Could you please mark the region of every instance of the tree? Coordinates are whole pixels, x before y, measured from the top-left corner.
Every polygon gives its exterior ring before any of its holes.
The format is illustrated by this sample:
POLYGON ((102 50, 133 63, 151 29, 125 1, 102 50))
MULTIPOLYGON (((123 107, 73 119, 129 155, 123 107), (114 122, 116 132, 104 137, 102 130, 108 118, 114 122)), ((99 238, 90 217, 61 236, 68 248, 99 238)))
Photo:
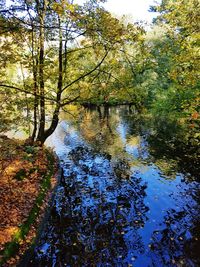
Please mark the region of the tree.
POLYGON ((156 62, 156 66, 154 70, 157 75, 157 78, 155 84, 157 88, 156 99, 153 104, 155 113, 159 116, 163 115, 164 119, 169 121, 172 120, 181 125, 184 136, 181 140, 187 145, 187 150, 190 151, 190 148, 198 147, 200 142, 199 127, 199 122, 200 118, 199 114, 200 110, 199 71, 199 65, 198 61, 200 53, 199 40, 200 40, 199 29, 199 23, 200 5, 199 1, 193 0, 186 1, 182 0, 170 1, 172 0, 163 0, 160 5, 152 7, 152 10, 159 12, 160 14, 155 21, 155 23, 163 32, 161 37, 152 43, 152 53, 156 62))
MULTIPOLYGON (((60 109, 66 105, 80 99, 80 80, 82 82, 97 71, 111 52, 123 41, 125 30, 124 25, 114 18, 106 11, 100 7, 100 1, 96 1, 92 0, 87 2, 82 6, 73 3, 73 1, 62 0, 58 1, 48 0, 15 0, 14 4, 0 10, 1 18, 4 22, 1 31, 6 28, 6 33, 3 33, 6 42, 8 34, 10 39, 11 34, 16 35, 18 41, 16 50, 21 51, 20 65, 26 75, 21 75, 17 82, 6 79, 1 79, 0 87, 11 93, 17 92, 16 98, 22 98, 23 94, 28 95, 29 106, 33 112, 33 122, 32 141, 36 140, 43 144, 47 137, 51 135, 55 129, 58 123, 60 109), (96 61, 86 68, 82 68, 78 65, 78 71, 74 69, 74 73, 69 72, 72 56, 79 50, 86 51, 88 48, 96 53, 96 61), (53 112, 50 121, 47 121, 49 104, 52 104, 53 112), (85 40, 89 40, 89 47, 80 43, 81 38, 85 40), (24 49, 20 49, 23 43, 24 49)), ((16 60, 15 54, 13 54, 11 59, 16 60)), ((7 50, 11 47, 7 45, 7 50)))
MULTIPOLYGON (((133 103, 138 109, 142 104, 145 93, 145 88, 141 86, 145 80, 145 70, 147 69, 148 61, 146 60, 147 54, 147 50, 144 44, 144 31, 142 27, 138 25, 129 24, 127 25, 123 25, 124 33, 121 37, 121 40, 115 45, 115 49, 111 50, 101 66, 89 77, 80 83, 80 87, 82 91, 80 99, 81 103, 88 104, 108 104, 133 103)), ((89 65, 93 65, 101 54, 103 55, 103 51, 101 47, 98 47, 98 50, 92 51, 91 49, 83 55, 83 50, 76 54, 79 58, 78 63, 81 59, 81 66, 87 69, 89 65)), ((90 46, 90 43, 86 44, 90 46)))

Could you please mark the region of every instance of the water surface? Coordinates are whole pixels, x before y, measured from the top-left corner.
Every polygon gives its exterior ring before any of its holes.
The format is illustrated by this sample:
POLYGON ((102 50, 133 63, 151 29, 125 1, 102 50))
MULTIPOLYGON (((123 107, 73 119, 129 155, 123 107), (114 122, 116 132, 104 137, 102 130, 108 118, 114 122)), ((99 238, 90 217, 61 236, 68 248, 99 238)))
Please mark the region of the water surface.
POLYGON ((155 130, 135 115, 130 113, 128 107, 118 107, 110 109, 104 108, 96 110, 82 110, 77 121, 65 115, 54 134, 48 141, 54 149, 59 157, 61 166, 63 170, 63 176, 57 188, 49 218, 34 251, 34 254, 27 266, 136 266, 140 267, 153 266, 200 266, 199 246, 200 230, 199 222, 200 216, 200 187, 196 176, 181 170, 180 165, 176 159, 163 156, 161 148, 159 156, 155 157, 155 147, 151 146, 150 137, 155 130))

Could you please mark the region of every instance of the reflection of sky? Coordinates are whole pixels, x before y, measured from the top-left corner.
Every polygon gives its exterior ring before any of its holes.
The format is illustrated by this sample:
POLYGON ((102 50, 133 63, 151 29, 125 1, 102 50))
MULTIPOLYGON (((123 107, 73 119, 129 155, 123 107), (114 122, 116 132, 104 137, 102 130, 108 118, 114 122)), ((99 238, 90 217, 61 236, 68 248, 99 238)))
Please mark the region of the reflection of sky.
POLYGON ((147 159, 149 155, 148 153, 147 144, 143 137, 138 135, 134 137, 135 136, 128 136, 127 129, 128 131, 128 126, 124 123, 122 123, 120 122, 117 127, 116 130, 120 137, 125 147, 126 152, 133 156, 133 157, 137 159, 139 158, 143 159, 147 159), (135 139, 134 140, 134 141, 131 140, 135 139))
MULTIPOLYGON (((101 147, 101 153, 96 152, 92 156, 92 150, 87 150, 78 161, 77 166, 73 167, 73 171, 76 175, 76 180, 79 187, 79 196, 83 204, 76 206, 76 211, 87 217, 88 209, 95 214, 95 212, 104 212, 98 211, 100 204, 105 208, 109 206, 111 211, 105 211, 101 219, 106 220, 110 219, 113 207, 119 205, 118 198, 120 195, 127 200, 120 207, 120 211, 126 219, 122 227, 123 239, 126 244, 128 250, 124 261, 131 263, 134 261, 134 266, 151 266, 152 262, 149 256, 149 244, 152 243, 152 237, 155 231, 161 232, 165 230, 166 226, 165 218, 173 211, 173 213, 183 212, 185 219, 185 223, 182 227, 187 230, 187 235, 185 239, 191 238, 190 228, 193 222, 187 218, 188 213, 196 204, 192 194, 186 194, 186 191, 196 187, 196 183, 184 183, 184 175, 173 173, 170 177, 165 175, 156 164, 152 162, 148 151, 148 144, 145 137, 137 132, 131 135, 127 133, 130 125, 121 118, 112 125, 112 113, 110 121, 116 139, 110 138, 114 142, 109 144, 110 149, 120 146, 120 155, 112 154, 112 162, 120 162, 120 156, 125 160, 120 163, 130 163, 122 168, 118 175, 126 173, 130 174, 129 178, 118 177, 119 181, 112 174, 113 170, 110 161, 103 156, 102 151, 109 152, 108 147, 101 147), (143 224, 138 229, 132 226, 132 222, 135 217, 134 209, 139 203, 149 208, 147 211, 141 211, 141 216, 146 216, 143 224), (132 248, 133 236, 138 238, 138 242, 144 245, 144 250, 141 255, 137 250, 132 248), (141 190, 142 184, 146 184, 145 195, 140 197, 140 191, 136 191, 137 187, 141 190), (87 176, 83 170, 83 167, 88 172, 87 176), (130 207, 126 208, 126 204, 130 204, 130 207), (135 195, 137 197, 134 201, 135 195)), ((87 140, 87 136, 83 139, 76 128, 63 121, 57 129, 52 139, 52 143, 61 160, 65 175, 70 177, 70 169, 73 165, 72 161, 68 160, 68 156, 71 150, 78 146, 83 147, 91 144, 91 149, 93 140, 87 140)), ((176 223, 171 226, 172 231, 176 232, 176 223)), ((169 167, 173 168, 168 161, 169 167)), ((180 250, 180 254, 185 253, 180 250)), ((167 253, 163 257, 167 257, 167 253)))
POLYGON ((142 166, 133 168, 132 169, 136 176, 143 178, 141 179, 149 184, 146 190, 147 195, 145 199, 145 204, 150 208, 148 212, 148 217, 149 219, 145 225, 144 229, 141 230, 141 233, 146 244, 150 243, 150 238, 152 233, 155 229, 159 229, 159 223, 162 221, 166 211, 171 208, 175 208, 176 210, 175 200, 169 196, 177 191, 177 185, 180 181, 180 177, 177 176, 175 182, 171 183, 172 182, 167 182, 160 177, 160 172, 158 168, 154 165, 144 166, 144 169, 142 166))
POLYGON ((59 158, 62 158, 70 151, 66 148, 69 146, 66 146, 66 141, 70 147, 71 148, 77 146, 79 143, 81 146, 82 142, 82 141, 77 131, 72 127, 71 128, 68 122, 64 120, 60 122, 53 135, 52 135, 46 140, 45 144, 53 149, 57 154, 59 158))
POLYGON ((69 152, 65 150, 67 149, 66 146, 64 144, 64 139, 65 139, 68 127, 68 124, 66 122, 62 121, 58 126, 53 134, 47 139, 45 143, 46 145, 51 147, 57 154, 59 158, 62 157, 68 153, 69 152))
POLYGON ((123 143, 125 144, 126 142, 126 137, 127 129, 125 124, 119 123, 117 127, 117 129, 116 129, 119 134, 121 138, 123 143))

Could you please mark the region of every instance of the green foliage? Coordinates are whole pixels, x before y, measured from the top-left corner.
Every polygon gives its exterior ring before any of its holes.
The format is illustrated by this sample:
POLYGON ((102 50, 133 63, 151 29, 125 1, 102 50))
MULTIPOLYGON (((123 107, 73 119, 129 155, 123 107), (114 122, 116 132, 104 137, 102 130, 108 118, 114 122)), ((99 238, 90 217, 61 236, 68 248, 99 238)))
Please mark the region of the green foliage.
POLYGON ((34 148, 34 146, 30 146, 28 145, 24 147, 25 152, 29 154, 35 154, 37 152, 39 148, 35 146, 34 148))
MULTIPOLYGON (((5 89, 0 95, 0 102, 4 110, 0 116, 1 123, 0 130, 5 131, 16 121, 18 125, 35 124, 41 127, 42 108, 39 108, 43 95, 45 109, 44 120, 48 122, 45 126, 49 125, 49 118, 52 124, 55 120, 49 113, 53 113, 52 108, 59 110, 69 101, 84 104, 110 104, 131 103, 140 111, 150 108, 154 115, 158 114, 166 118, 168 116, 189 125, 193 114, 199 113, 198 107, 199 97, 199 65, 198 61, 200 50, 199 22, 200 6, 198 0, 180 1, 163 0, 161 4, 153 7, 159 14, 151 32, 145 33, 144 29, 138 24, 124 23, 115 18, 101 7, 100 1, 89 1, 82 6, 69 1, 47 1, 48 4, 44 10, 38 9, 36 2, 20 0, 13 3, 16 8, 15 14, 11 12, 1 15, 2 27, 8 29, 3 34, 0 53, 2 70, 1 82, 5 83, 9 86, 18 86, 18 92, 13 88, 5 89), (29 13, 23 17, 20 10, 25 7, 35 13, 35 17, 29 13), (39 116, 33 121, 33 111, 36 107, 39 116), (45 46, 41 47, 41 32, 42 28, 45 46), (45 50, 41 63, 41 54, 38 48, 45 50), (58 46, 61 39, 62 47, 58 46)), ((198 126, 188 129, 197 133, 198 126)), ((33 128, 27 127, 29 134, 33 128)), ((43 134, 47 132, 44 126, 43 134)))
POLYGON ((151 8, 161 13, 156 20, 154 28, 147 36, 146 41, 151 50, 152 62, 153 62, 151 71, 155 78, 152 83, 148 82, 148 104, 151 108, 151 112, 156 121, 160 123, 158 126, 159 131, 170 138, 165 138, 168 142, 168 147, 172 146, 170 150, 173 155, 173 147, 176 147, 184 155, 186 160, 191 161, 192 157, 194 161, 198 162, 199 158, 199 150, 200 140, 199 136, 200 128, 200 102, 199 65, 198 60, 200 53, 199 19, 200 9, 199 1, 193 0, 186 1, 182 0, 173 1, 169 0, 163 0, 161 4, 151 8), (174 130, 169 124, 178 126, 174 130), (174 143, 179 143, 178 148, 174 143))
POLYGON ((24 169, 20 169, 16 174, 14 178, 20 181, 21 181, 25 178, 27 174, 26 175, 26 170, 24 169))
MULTIPOLYGON (((8 11, 2 11, 2 28, 6 27, 7 31, 3 33, 0 60, 4 68, 5 75, 0 76, 0 89, 6 89, 6 96, 11 95, 10 102, 20 115, 22 124, 27 120, 34 125, 34 130, 39 127, 38 137, 42 143, 54 129, 60 109, 74 99, 78 99, 80 103, 86 102, 103 103, 115 103, 134 100, 135 104, 142 98, 138 89, 137 80, 141 84, 145 80, 140 80, 144 72, 145 53, 140 61, 144 38, 144 30, 137 24, 125 24, 112 16, 111 14, 101 7, 101 1, 88 1, 83 5, 73 4, 73 1, 45 1, 42 9, 40 1, 27 1, 21 0, 13 2, 8 11), (49 104, 55 111, 49 129, 47 129, 48 108, 49 104), (35 115, 33 121, 33 109, 35 115), (128 57, 133 57, 133 61, 128 57)), ((10 117, 7 112, 2 117, 10 117)), ((7 105, 5 111, 9 110, 7 105)))

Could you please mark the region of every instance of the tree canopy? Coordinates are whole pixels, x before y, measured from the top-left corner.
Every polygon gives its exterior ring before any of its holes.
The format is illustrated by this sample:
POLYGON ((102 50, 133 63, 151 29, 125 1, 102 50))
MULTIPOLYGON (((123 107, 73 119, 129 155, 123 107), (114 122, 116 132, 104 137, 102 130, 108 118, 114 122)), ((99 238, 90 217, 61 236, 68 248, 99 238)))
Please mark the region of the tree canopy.
POLYGON ((144 27, 137 23, 129 23, 114 17, 101 6, 104 1, 90 0, 81 5, 65 0, 16 0, 7 6, 4 0, 0 5, 0 23, 1 42, 0 63, 1 68, 0 81, 0 100, 2 104, 3 111, 0 118, 2 122, 1 131, 5 130, 8 125, 13 123, 13 118, 24 124, 28 122, 32 124, 29 134, 33 140, 44 142, 48 136, 52 134, 58 123, 60 110, 64 109, 69 103, 84 104, 133 104, 139 112, 152 109, 155 114, 161 114, 165 116, 171 112, 174 118, 184 119, 184 123, 190 124, 194 122, 194 128, 197 132, 196 120, 199 120, 199 69, 198 65, 199 55, 199 23, 200 5, 198 0, 178 0, 174 1, 164 0, 159 4, 151 7, 151 11, 157 11, 158 15, 151 30, 145 31, 144 27))

